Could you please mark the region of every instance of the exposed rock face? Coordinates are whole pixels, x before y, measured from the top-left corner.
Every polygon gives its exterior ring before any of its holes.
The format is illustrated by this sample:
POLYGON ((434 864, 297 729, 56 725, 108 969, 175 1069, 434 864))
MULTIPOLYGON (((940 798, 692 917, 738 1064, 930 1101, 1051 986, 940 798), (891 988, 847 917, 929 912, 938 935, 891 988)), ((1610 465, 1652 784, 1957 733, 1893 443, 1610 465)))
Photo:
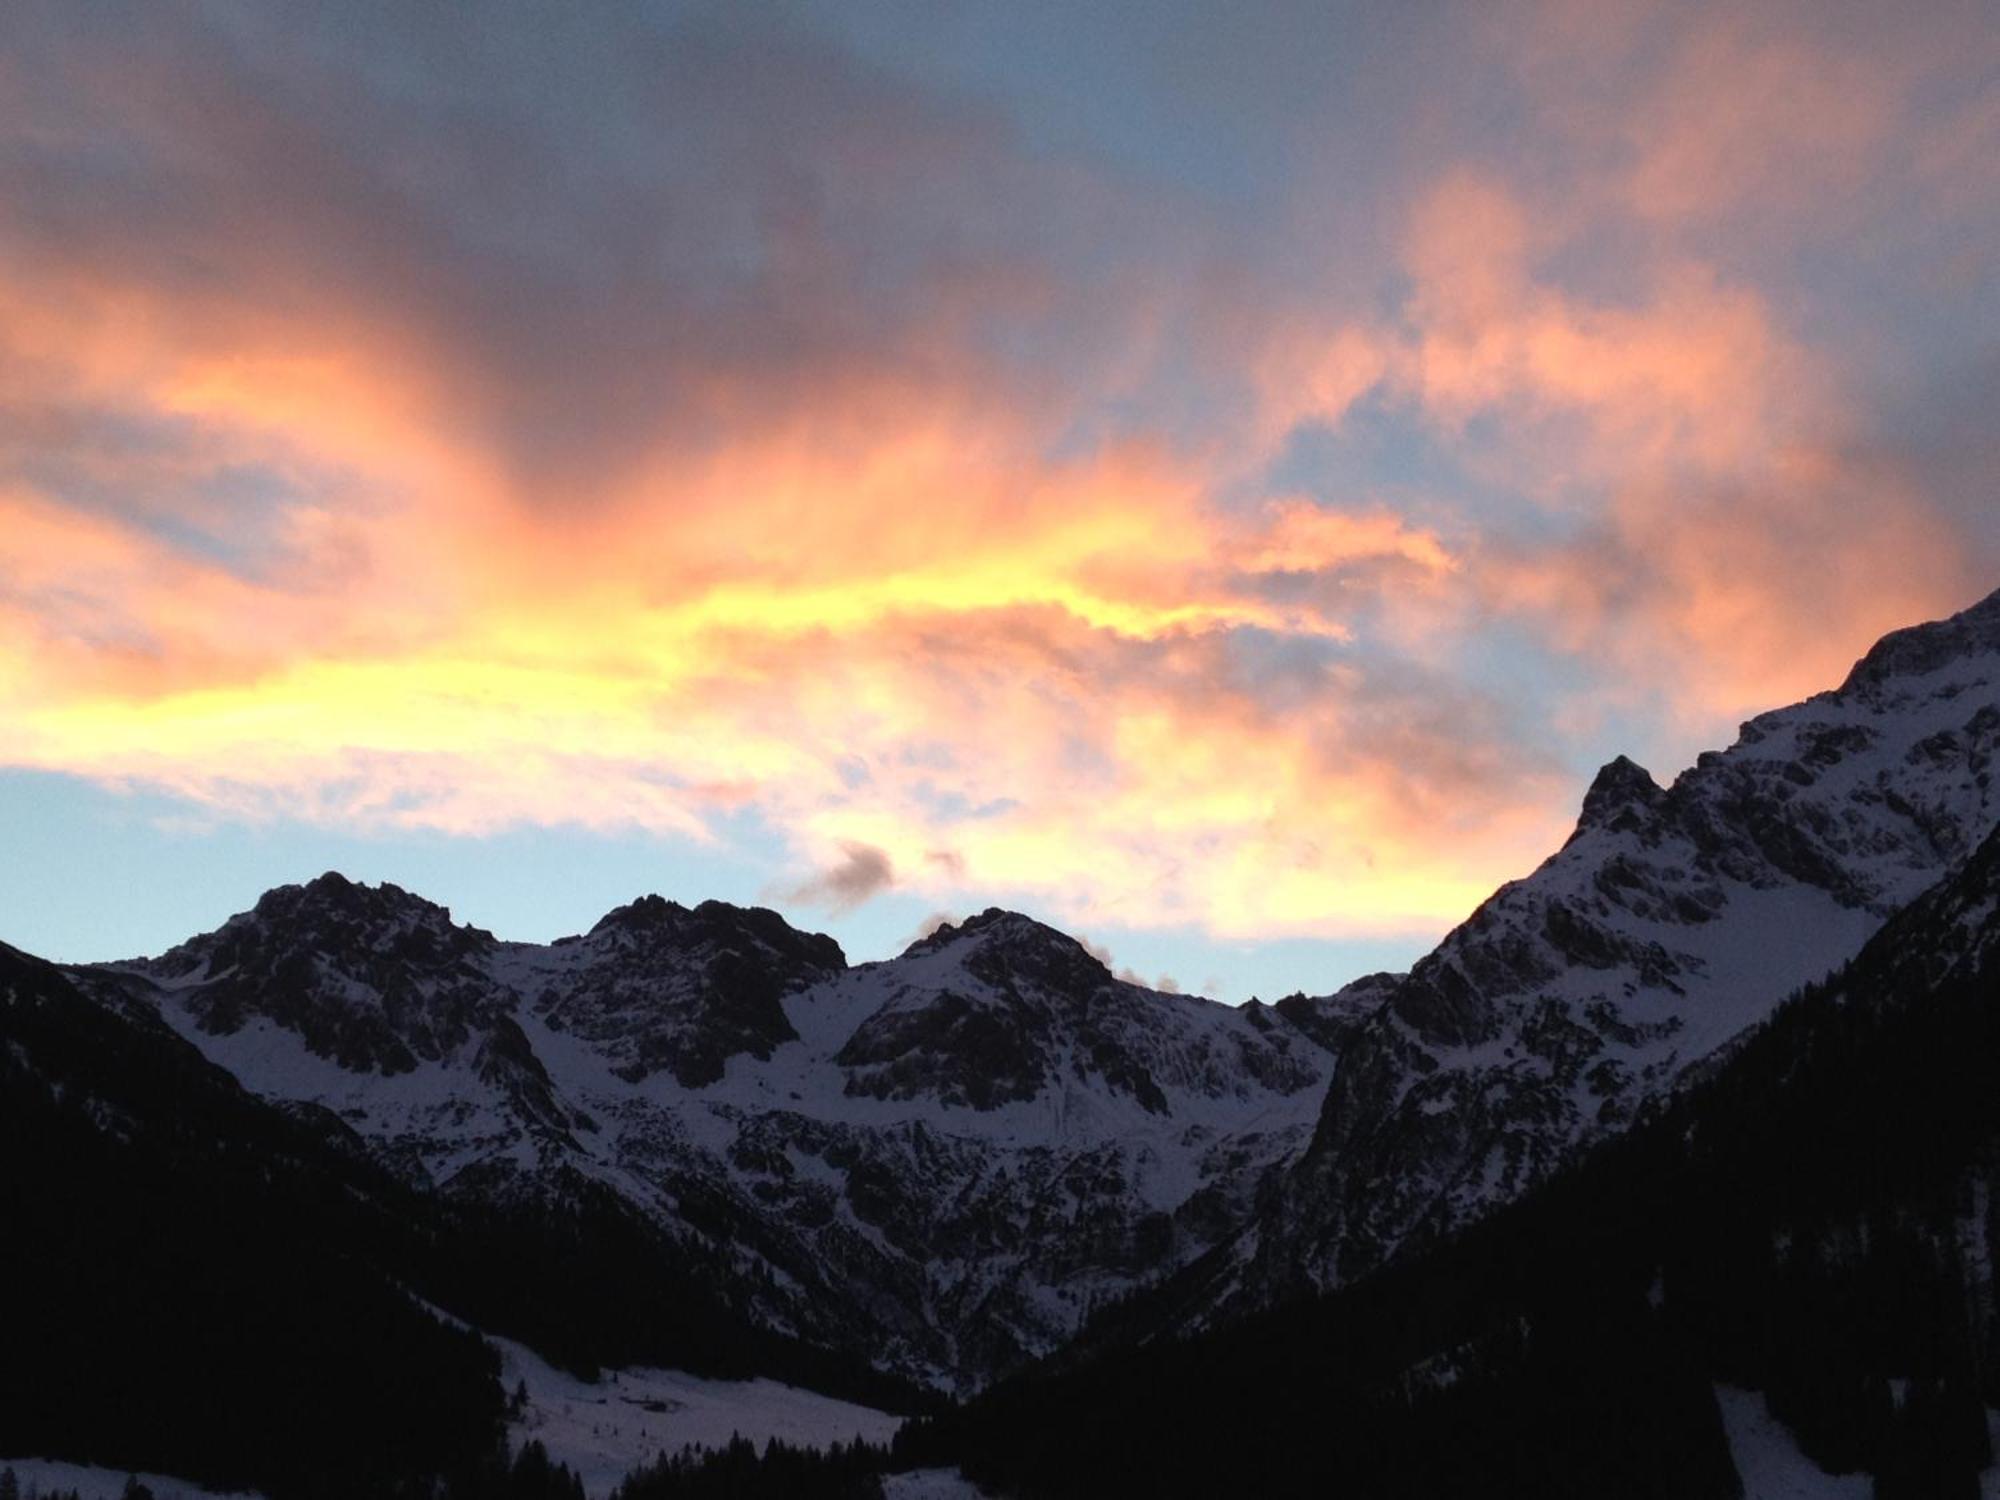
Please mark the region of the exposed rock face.
POLYGON ((1610 828, 1622 831, 1640 827, 1665 794, 1649 772, 1621 754, 1599 770, 1585 796, 1575 837, 1591 829, 1610 828))
POLYGON ((1924 677, 1959 660, 2000 653, 2000 591, 1948 620, 1907 627, 1884 636, 1856 665, 1836 696, 1842 697, 1889 684, 1894 680, 1924 677))
POLYGON ((849 1071, 848 1093, 878 1098, 910 1099, 927 1096, 981 1110, 1033 1099, 1059 1074, 1085 1088, 1132 1100, 1148 1112, 1168 1118, 1173 1111, 1162 1082, 1209 1099, 1245 1098, 1265 1090, 1289 1096, 1309 1086, 1326 1066, 1312 1040, 1293 1027, 1258 1024, 1221 1031, 1175 1024, 1188 1008, 1160 1005, 1157 994, 1117 979, 1077 941, 1018 914, 991 909, 916 943, 898 962, 898 985, 891 998, 851 1035, 835 1059, 849 1071))
POLYGON ((251 911, 154 959, 129 965, 175 989, 205 1032, 229 1035, 258 1019, 300 1035, 309 1051, 351 1071, 400 1074, 453 1055, 509 1008, 512 1000, 491 978, 484 963, 496 946, 490 934, 453 923, 447 910, 389 884, 370 889, 331 872, 305 885, 269 890, 251 911))
POLYGON ((586 936, 556 945, 548 963, 535 965, 545 979, 533 1002, 544 1023, 594 1042, 616 1061, 621 1077, 634 1082, 664 1071, 692 1089, 721 1080, 729 1058, 741 1054, 767 1061, 777 1046, 797 1038, 781 1004, 783 997, 843 971, 844 953, 830 937, 798 932, 773 911, 708 901, 691 910, 652 895, 610 912, 586 936))
MULTIPOLYGON (((1313 996, 1297 993, 1281 999, 1269 1010, 1319 1041, 1334 1056, 1339 1057, 1352 1034, 1364 1026, 1377 1010, 1392 997, 1406 976, 1393 973, 1375 973, 1353 981, 1333 995, 1313 996)), ((1254 999, 1243 1008, 1254 1018, 1265 1008, 1254 999)))

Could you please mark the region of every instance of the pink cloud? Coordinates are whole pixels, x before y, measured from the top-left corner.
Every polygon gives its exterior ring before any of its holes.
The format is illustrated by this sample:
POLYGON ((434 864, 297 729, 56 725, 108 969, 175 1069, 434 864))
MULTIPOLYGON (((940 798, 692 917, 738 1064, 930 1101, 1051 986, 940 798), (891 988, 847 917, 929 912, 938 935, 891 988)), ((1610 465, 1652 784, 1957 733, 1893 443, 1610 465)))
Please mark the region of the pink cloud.
POLYGON ((1432 931, 1550 846, 1569 812, 1559 729, 1601 698, 1663 701, 1680 744, 1739 713, 1828 685, 1875 631, 1965 602, 1987 557, 1906 468, 1850 463, 1862 405, 1852 361, 1737 244, 1791 245, 1907 162, 1927 202, 1981 179, 1994 115, 1969 98, 1929 116, 1913 100, 1959 64, 1908 38, 1878 54, 1842 31, 1591 7, 1491 45, 1538 151, 1485 141, 1453 113, 1456 57, 1413 114, 1381 285, 1307 291, 1249 265, 1210 268, 1163 210, 1092 165, 1028 151, 989 110, 953 107, 787 38, 625 38, 678 92, 612 66, 578 108, 602 181, 474 89, 520 105, 504 58, 417 99, 390 90, 367 120, 330 108, 352 61, 324 38, 175 36, 10 83, 11 209, 0 251, 0 761, 167 789, 223 815, 485 831, 531 821, 719 837, 718 809, 754 809, 819 876, 794 889, 840 904, 895 886, 957 910, 973 892, 1023 892, 1082 921, 1198 924, 1231 935, 1432 931), (1391 411, 1464 476, 1351 494, 1284 469, 1302 435, 1343 439, 1367 410, 1391 411), (1468 664, 1497 625, 1561 659, 1539 702, 1515 703, 1468 664))

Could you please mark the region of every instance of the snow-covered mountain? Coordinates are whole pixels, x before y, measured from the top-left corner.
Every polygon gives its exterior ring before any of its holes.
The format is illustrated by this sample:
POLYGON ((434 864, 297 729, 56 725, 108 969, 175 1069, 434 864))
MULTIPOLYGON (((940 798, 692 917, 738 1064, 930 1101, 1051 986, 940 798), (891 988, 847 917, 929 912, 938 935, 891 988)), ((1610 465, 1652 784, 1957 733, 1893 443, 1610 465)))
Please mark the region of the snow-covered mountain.
POLYGON ((1353 1278, 1515 1199, 1718 1063, 1795 988, 1844 964, 1902 907, 1958 868, 2000 821, 2000 594, 1959 616, 1886 637, 1836 690, 1756 719, 1665 788, 1622 757, 1598 774, 1571 839, 1532 874, 1501 889, 1407 975, 1373 975, 1329 996, 1234 1008, 1121 982, 1078 942, 1020 915, 994 910, 937 931, 891 961, 849 967, 837 944, 762 910, 644 898, 549 946, 504 942, 393 886, 359 887, 336 875, 270 892, 247 912, 157 958, 71 971, 98 995, 157 1016, 256 1094, 296 1110, 329 1109, 407 1183, 446 1200, 564 1214, 584 1183, 695 1250, 753 1321, 931 1383, 967 1390, 1069 1343, 1096 1306, 1164 1281, 1156 1311, 1125 1315, 1121 1328, 1198 1325, 1353 1278))
POLYGON ((578 1175, 614 1191, 665 1230, 728 1256, 754 1319, 933 1383, 974 1385, 1063 1343, 1092 1307, 1204 1252, 1244 1222, 1260 1182, 1305 1147, 1331 1070, 1324 1019, 1310 1002, 1236 1008, 1123 983, 1077 942, 1018 914, 993 910, 937 931, 892 961, 849 967, 832 939, 796 931, 770 911, 644 898, 609 914, 587 934, 545 945, 502 942, 395 886, 363 887, 334 874, 266 894, 253 909, 157 958, 75 971, 100 994, 149 1009, 263 1098, 333 1111, 408 1182, 442 1194, 559 1207, 578 1175))
POLYGON ((956 1466, 994 1491, 1056 1497, 1282 1495, 1682 1497, 1686 1500, 2000 1495, 2000 1297, 2000 1091, 2000 831, 1961 865, 1893 916, 1846 966, 1800 992, 1643 1122, 1456 1238, 1405 1251, 1388 1272, 1149 1348, 1125 1340, 1075 1369, 1037 1372, 905 1433, 909 1461, 956 1466))
POLYGON ((1795 989, 1846 962, 1895 912, 1962 864, 2000 820, 1994 760, 2000 745, 2000 593, 1951 619, 1892 633, 1870 651, 1838 689, 1748 721, 1729 750, 1707 753, 1666 788, 1622 756, 1597 774, 1570 840, 1528 877, 1503 887, 1402 979, 1368 979, 1335 1000, 1376 1001, 1365 1022, 1350 1029, 1310 1147, 1244 1234, 1209 1262, 1191 1320, 1206 1321, 1219 1305, 1264 1303, 1346 1281, 1510 1202, 1720 1058, 1795 989))

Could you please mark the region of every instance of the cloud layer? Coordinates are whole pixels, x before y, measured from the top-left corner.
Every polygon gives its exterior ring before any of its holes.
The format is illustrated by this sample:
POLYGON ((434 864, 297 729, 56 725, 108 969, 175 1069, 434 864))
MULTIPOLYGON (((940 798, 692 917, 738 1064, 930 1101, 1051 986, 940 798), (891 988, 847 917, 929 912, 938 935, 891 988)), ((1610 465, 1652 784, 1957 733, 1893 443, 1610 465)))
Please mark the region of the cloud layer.
POLYGON ((1877 632, 1963 604, 1995 581, 1992 303, 2000 116, 1976 11, 1914 23, 1873 11, 1541 12, 1531 24, 1351 38, 1411 86, 1394 114, 1262 121, 1272 160, 1248 208, 1104 150, 1037 140, 1002 89, 959 88, 823 28, 710 14, 467 23, 402 7, 303 30, 245 9, 140 7, 124 18, 21 9, 0 30, 0 763, 168 790, 224 816, 488 831, 545 822, 726 842, 747 815, 789 850, 772 888, 840 911, 894 888, 939 905, 1022 898, 1079 921, 1196 926, 1223 937, 1431 931, 1551 845, 1579 775, 1606 739, 1680 756, 1744 712, 1828 685, 1877 632), (1942 388, 1914 436, 1897 403, 1928 381, 1942 388), (1330 181, 1353 199, 1319 254, 1330 181))

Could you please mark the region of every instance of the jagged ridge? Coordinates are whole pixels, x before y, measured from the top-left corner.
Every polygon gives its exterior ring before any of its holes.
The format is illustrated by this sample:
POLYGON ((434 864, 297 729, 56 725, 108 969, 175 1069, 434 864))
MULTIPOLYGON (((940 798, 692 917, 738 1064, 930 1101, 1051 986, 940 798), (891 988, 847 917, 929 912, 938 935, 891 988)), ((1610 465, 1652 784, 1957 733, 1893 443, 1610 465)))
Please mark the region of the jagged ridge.
POLYGON ((269 893, 254 909, 156 959, 79 972, 103 998, 154 1010, 259 1094, 333 1110, 411 1185, 462 1203, 562 1214, 583 1183, 614 1194, 664 1231, 711 1245, 735 1265, 751 1314, 772 1329, 871 1354, 887 1368, 947 1384, 977 1384, 1059 1345, 1095 1304, 1207 1249, 1243 1220, 1258 1181, 1305 1144, 1331 1062, 1319 1040, 1279 1012, 1154 993, 1116 979, 1078 942, 1020 914, 992 910, 937 932, 888 963, 850 967, 832 939, 795 930, 773 911, 642 898, 550 946, 504 942, 393 886, 363 887, 331 875, 269 893))
POLYGON ((1598 773, 1569 842, 1528 878, 1505 886, 1397 984, 1370 981, 1380 1002, 1348 1038, 1310 1148, 1197 1300, 1196 1320, 1350 1279, 1472 1222, 1548 1177, 1594 1141, 1629 1125, 1800 985, 1842 964, 1901 906, 1958 867, 2000 819, 1992 768, 2000 739, 2000 593, 1952 619, 1893 633, 1868 653, 1839 690, 1748 721, 1730 750, 1706 753, 1667 789, 1623 756, 1598 773))

